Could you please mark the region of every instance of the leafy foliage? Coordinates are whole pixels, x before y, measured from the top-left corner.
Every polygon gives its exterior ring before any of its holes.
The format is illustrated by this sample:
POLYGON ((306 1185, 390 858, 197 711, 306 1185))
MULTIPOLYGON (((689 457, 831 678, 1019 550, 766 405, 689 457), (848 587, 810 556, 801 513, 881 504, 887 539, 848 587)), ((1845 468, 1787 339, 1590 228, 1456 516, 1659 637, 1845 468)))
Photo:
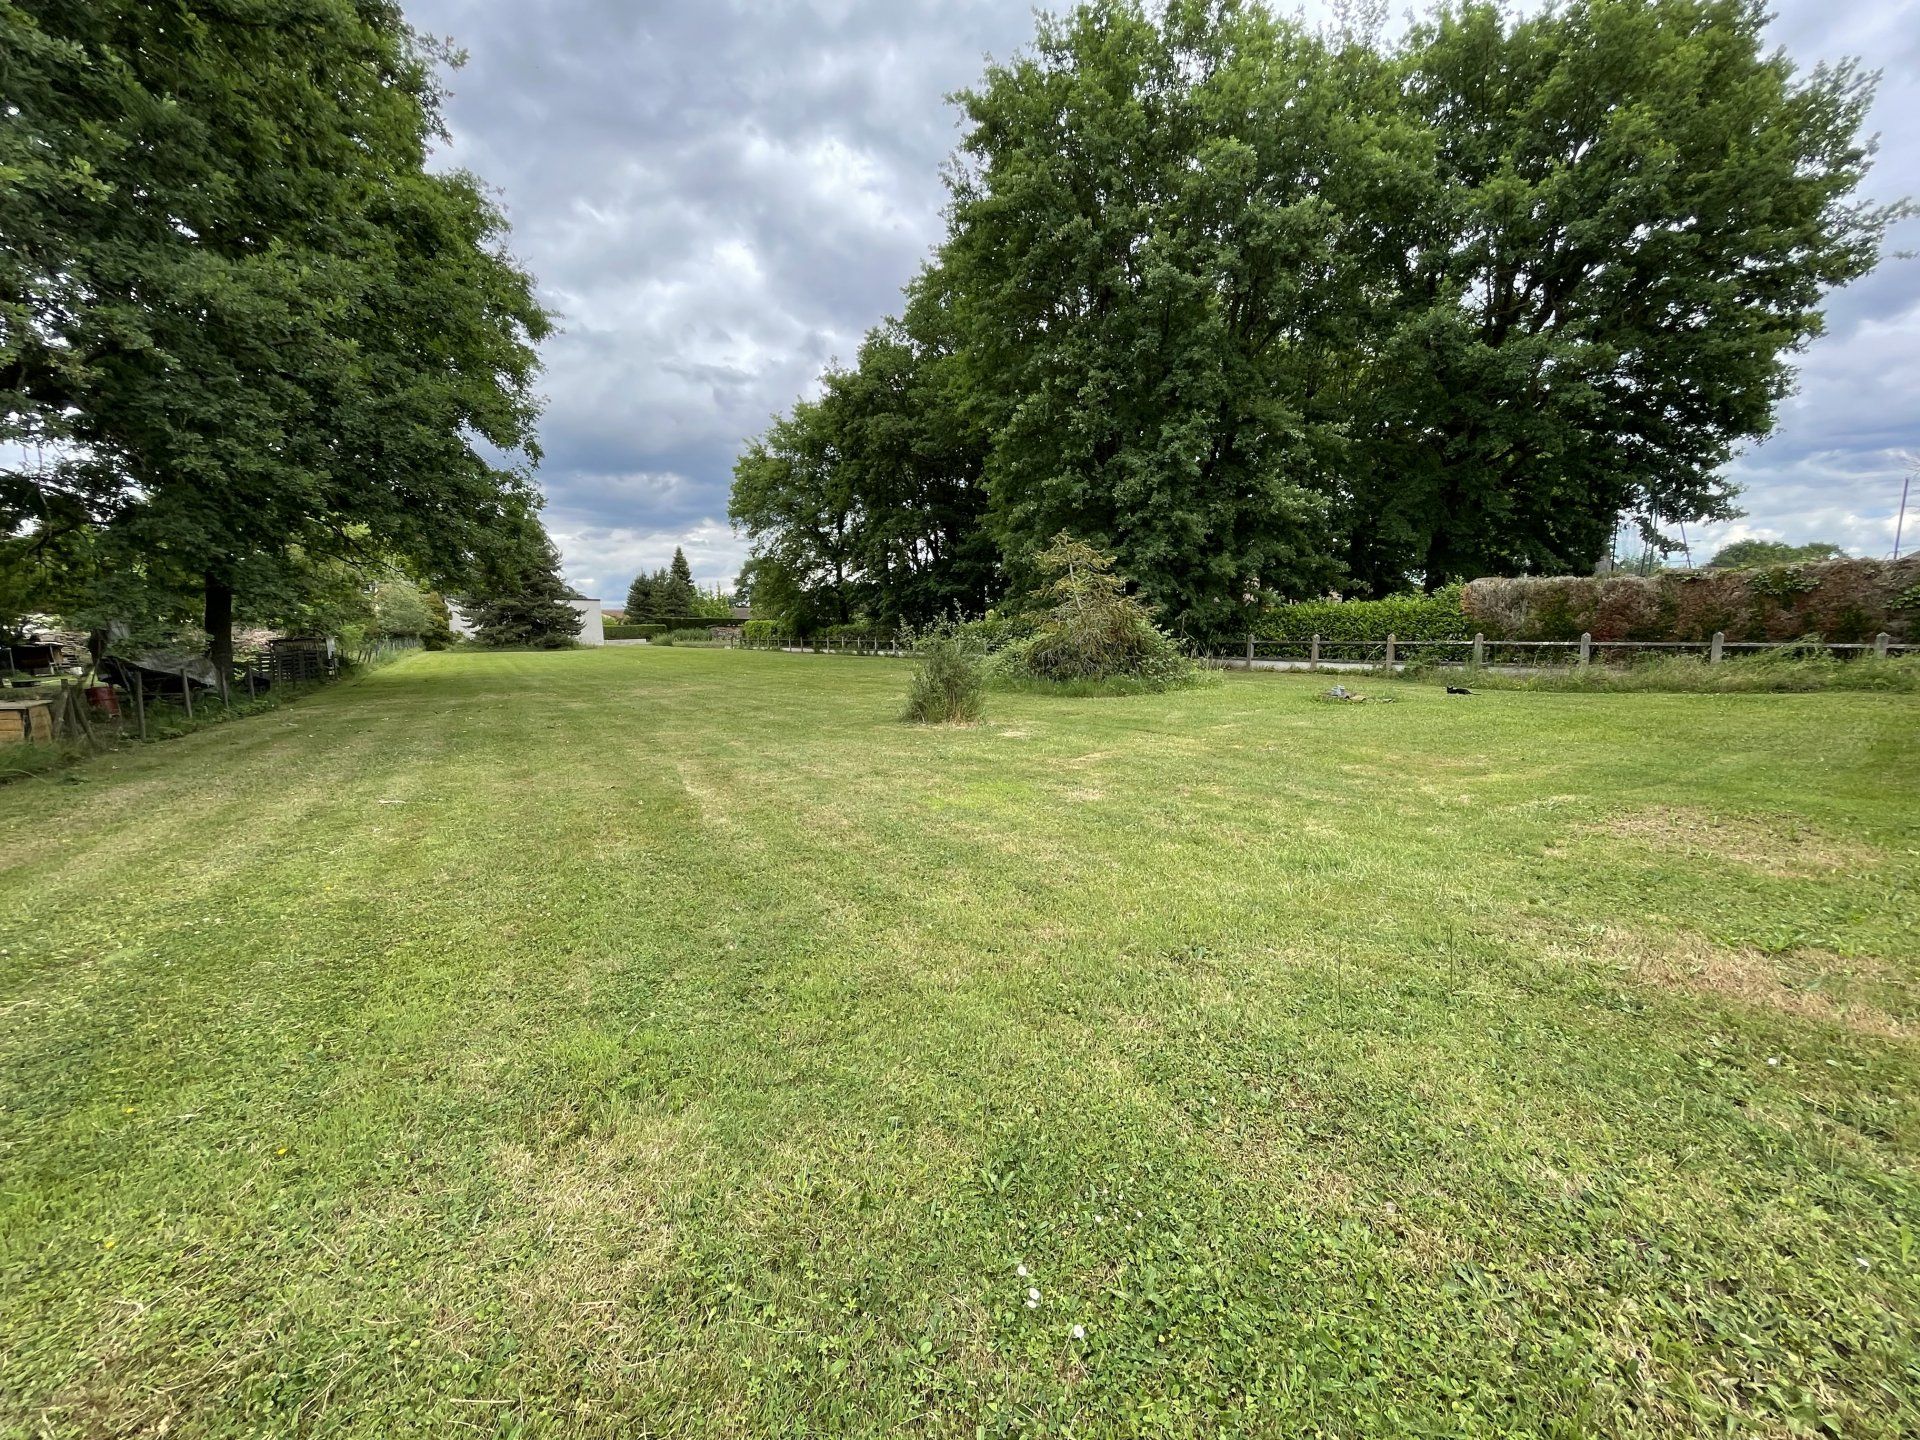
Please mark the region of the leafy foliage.
POLYGON ((453 641, 448 607, 440 596, 425 591, 404 576, 396 574, 375 583, 371 593, 372 609, 370 633, 381 638, 417 637, 430 649, 443 648, 453 641))
POLYGON ((1377 597, 1487 574, 1589 572, 1626 513, 1660 551, 1673 524, 1733 514, 1724 463, 1743 440, 1768 433, 1797 348, 1820 330, 1823 294, 1871 269, 1896 208, 1857 204, 1871 79, 1849 64, 1800 74, 1765 42, 1763 9, 1749 0, 1576 0, 1522 17, 1482 0, 1443 4, 1391 48, 1357 4, 1334 36, 1316 35, 1256 4, 1094 2, 1042 22, 1034 46, 959 97, 968 127, 952 169, 948 235, 895 321, 748 450, 736 467, 733 514, 751 533, 772 609, 800 626, 984 607, 1029 579, 1035 558, 1063 528, 1111 552, 1167 626, 1203 638, 1233 635, 1269 603, 1343 587, 1377 597))
POLYGON ((1326 641, 1353 642, 1383 640, 1388 634, 1411 641, 1470 639, 1475 628, 1462 609, 1460 587, 1451 587, 1431 595, 1397 596, 1378 600, 1310 601, 1273 607, 1259 616, 1254 632, 1263 639, 1305 642, 1317 633, 1326 641))
POLYGON ((903 719, 912 724, 972 724, 983 716, 985 683, 984 651, 964 627, 949 624, 932 626, 915 637, 914 651, 917 662, 911 677, 903 719))
POLYGON ((980 475, 982 452, 938 307, 928 303, 866 337, 855 369, 828 372, 819 400, 802 402, 749 446, 736 465, 729 513, 753 541, 754 555, 746 574, 756 608, 785 617, 803 634, 864 615, 888 627, 924 623, 952 610, 979 610, 997 587, 997 558, 993 538, 983 530, 986 498, 980 475))
POLYGON ((215 658, 230 650, 232 617, 252 604, 244 588, 295 546, 311 559, 390 551, 426 575, 462 579, 486 537, 532 509, 535 344, 550 328, 526 277, 503 252, 504 218, 473 176, 426 169, 426 148, 438 129, 437 51, 411 32, 392 3, 274 0, 248 5, 101 3, 0 5, 8 97, 0 129, 0 443, 0 531, 47 537, 86 526, 109 532, 100 558, 137 556, 144 575, 165 594, 198 588, 215 658))
POLYGON ((1732 542, 1717 552, 1709 563, 1711 567, 1745 569, 1807 564, 1827 560, 1845 558, 1845 553, 1840 546, 1825 542, 1814 542, 1796 546, 1784 542, 1753 539, 1732 542))
POLYGON ((686 613, 715 620, 730 621, 735 619, 732 600, 717 587, 705 592, 695 588, 688 603, 688 608, 686 613))
POLYGON ((1899 641, 1915 634, 1915 613, 1900 606, 1902 592, 1920 581, 1920 556, 1895 562, 1849 559, 1770 569, 1665 572, 1653 577, 1543 577, 1475 580, 1464 587, 1462 605, 1474 628, 1496 637, 1520 640, 1568 640, 1586 632, 1601 640, 1705 640, 1720 631, 1732 642, 1780 642, 1816 634, 1836 643, 1861 643, 1884 631, 1899 641))
POLYGON ((1039 613, 1032 633, 1006 645, 995 656, 995 672, 1008 678, 1064 683, 1129 679, 1160 690, 1193 681, 1198 669, 1173 639, 1157 629, 1144 602, 1127 592, 1125 579, 1113 572, 1113 558, 1063 532, 1035 559, 1036 566, 1046 579, 1034 597, 1039 613))

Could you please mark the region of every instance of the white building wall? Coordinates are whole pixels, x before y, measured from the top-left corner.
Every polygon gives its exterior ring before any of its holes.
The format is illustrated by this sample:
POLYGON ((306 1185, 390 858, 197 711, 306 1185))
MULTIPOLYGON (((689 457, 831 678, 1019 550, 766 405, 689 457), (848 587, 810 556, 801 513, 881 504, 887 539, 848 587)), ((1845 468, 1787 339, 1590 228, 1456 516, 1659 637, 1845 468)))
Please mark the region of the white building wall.
POLYGON ((583 619, 577 642, 584 646, 602 646, 606 643, 601 599, 593 598, 579 598, 570 602, 583 619))
POLYGON ((457 604, 448 601, 449 625, 452 632, 458 637, 472 640, 477 634, 476 628, 457 604))

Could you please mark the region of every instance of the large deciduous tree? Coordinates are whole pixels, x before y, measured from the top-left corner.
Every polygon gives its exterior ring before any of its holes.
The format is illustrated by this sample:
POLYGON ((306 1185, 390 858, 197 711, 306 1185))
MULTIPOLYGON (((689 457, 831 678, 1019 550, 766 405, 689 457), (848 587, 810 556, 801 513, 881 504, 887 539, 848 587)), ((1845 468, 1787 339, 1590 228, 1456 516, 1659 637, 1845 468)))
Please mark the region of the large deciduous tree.
POLYGON ((1417 573, 1429 587, 1476 574, 1584 570, 1604 554, 1621 514, 1639 515, 1656 544, 1663 525, 1729 517, 1734 493, 1722 467, 1743 441, 1766 434, 1791 380, 1790 356, 1821 330, 1821 297, 1874 265, 1891 211, 1852 200, 1870 155, 1861 133, 1872 82, 1850 64, 1798 76, 1785 54, 1764 48, 1765 9, 1757 0, 1581 0, 1517 21, 1488 3, 1449 4, 1413 31, 1396 63, 1407 112, 1434 158, 1429 179, 1398 212, 1383 212, 1374 270, 1393 295, 1391 323, 1361 334, 1351 426, 1358 440, 1344 493, 1350 571, 1378 591, 1417 573))
POLYGON ((1732 514, 1726 459, 1770 427, 1797 349, 1819 331, 1822 296, 1872 267, 1894 210, 1854 200, 1871 151, 1860 135, 1872 83, 1851 65, 1800 73, 1765 45, 1758 0, 1574 0, 1522 19, 1482 0, 1443 4, 1390 48, 1361 4, 1337 33, 1320 36, 1242 0, 1100 0, 1042 24, 1035 46, 959 97, 970 126, 952 171, 948 237, 909 293, 906 317, 749 448, 736 469, 733 514, 751 533, 765 591, 834 618, 912 611, 922 590, 961 601, 996 592, 1062 529, 1112 550, 1165 621, 1194 635, 1236 628, 1252 603, 1336 584, 1378 593, 1489 573, 1586 571, 1605 551, 1621 515, 1636 517, 1657 546, 1667 526, 1732 514), (911 503, 926 454, 940 454, 946 508, 911 503), (919 384, 890 384, 890 336, 904 331, 919 384), (922 566, 880 563, 891 528, 905 523, 922 566), (960 559, 964 543, 985 534, 999 553, 960 559))
POLYGON ((502 250, 502 217, 470 176, 425 171, 426 150, 438 127, 433 51, 420 44, 386 0, 24 0, 0 6, 7 107, 0 114, 0 163, 21 173, 0 190, 1 439, 52 443, 55 458, 0 475, 0 519, 49 534, 62 525, 104 525, 122 552, 198 585, 216 660, 230 659, 234 590, 253 562, 297 546, 310 555, 391 549, 432 575, 457 576, 489 530, 518 523, 532 508, 535 343, 549 328, 526 277, 502 250))
POLYGON ((1111 551, 1169 622, 1188 631, 1222 629, 1261 590, 1300 594, 1329 580, 1325 493, 1339 438, 1325 395, 1328 359, 1350 324, 1358 279, 1344 232, 1373 174, 1340 77, 1317 39, 1257 8, 1174 3, 1157 20, 1134 5, 1091 5, 1058 22, 1044 19, 1034 53, 990 72, 961 102, 971 126, 955 173, 950 235, 924 288, 937 288, 953 311, 961 362, 993 438, 984 469, 994 527, 1010 561, 1019 568, 1064 529, 1111 551))
POLYGON ((936 306, 916 303, 907 323, 889 325, 867 337, 853 369, 829 371, 818 400, 801 403, 749 446, 737 464, 730 512, 755 543, 750 577, 756 606, 809 627, 866 617, 883 624, 923 624, 954 610, 978 610, 997 593, 998 556, 984 525, 986 494, 980 472, 984 453, 948 343, 930 333, 914 334, 918 321, 930 332, 941 317, 936 306))

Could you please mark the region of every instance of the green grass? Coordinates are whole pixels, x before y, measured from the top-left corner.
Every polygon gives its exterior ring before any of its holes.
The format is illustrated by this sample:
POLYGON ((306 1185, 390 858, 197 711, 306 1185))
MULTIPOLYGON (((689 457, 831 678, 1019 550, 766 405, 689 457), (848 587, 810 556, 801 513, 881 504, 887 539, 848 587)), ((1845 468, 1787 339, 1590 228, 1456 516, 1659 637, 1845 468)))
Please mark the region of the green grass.
POLYGON ((1868 655, 1840 661, 1829 655, 1786 652, 1736 655, 1712 666, 1701 655, 1667 655, 1623 665, 1570 666, 1518 675, 1492 670, 1472 671, 1465 682, 1460 682, 1461 671, 1429 670, 1429 676, 1450 675, 1457 683, 1469 683, 1479 688, 1584 693, 1704 693, 1737 694, 1839 691, 1920 694, 1920 654, 1884 658, 1868 655))
POLYGON ((974 728, 899 725, 905 666, 816 656, 637 649, 417 656, 270 713, 0 791, 0 1434, 26 1436, 1910 1435, 1920 1431, 1919 705, 1908 695, 1474 695, 1370 679, 1393 706, 1314 705, 1326 676, 1243 676, 1173 695, 1078 699, 996 694, 974 728))

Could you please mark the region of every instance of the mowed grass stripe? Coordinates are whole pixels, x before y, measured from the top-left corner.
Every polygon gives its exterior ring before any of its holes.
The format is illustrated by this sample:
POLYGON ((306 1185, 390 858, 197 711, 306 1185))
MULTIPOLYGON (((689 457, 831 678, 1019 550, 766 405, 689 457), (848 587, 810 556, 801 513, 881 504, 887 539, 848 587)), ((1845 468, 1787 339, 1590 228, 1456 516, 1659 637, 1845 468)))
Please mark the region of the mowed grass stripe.
POLYGON ((1475 695, 1381 681, 1394 706, 1316 705, 1316 677, 1234 676, 1207 690, 1109 701, 997 696, 977 728, 898 726, 904 671, 891 661, 617 648, 552 655, 425 655, 259 718, 0 792, 0 860, 14 904, 0 922, 0 1422, 24 1433, 611 1434, 1466 1434, 1905 1433, 1916 1426, 1914 891, 1920 867, 1909 697, 1475 695))

